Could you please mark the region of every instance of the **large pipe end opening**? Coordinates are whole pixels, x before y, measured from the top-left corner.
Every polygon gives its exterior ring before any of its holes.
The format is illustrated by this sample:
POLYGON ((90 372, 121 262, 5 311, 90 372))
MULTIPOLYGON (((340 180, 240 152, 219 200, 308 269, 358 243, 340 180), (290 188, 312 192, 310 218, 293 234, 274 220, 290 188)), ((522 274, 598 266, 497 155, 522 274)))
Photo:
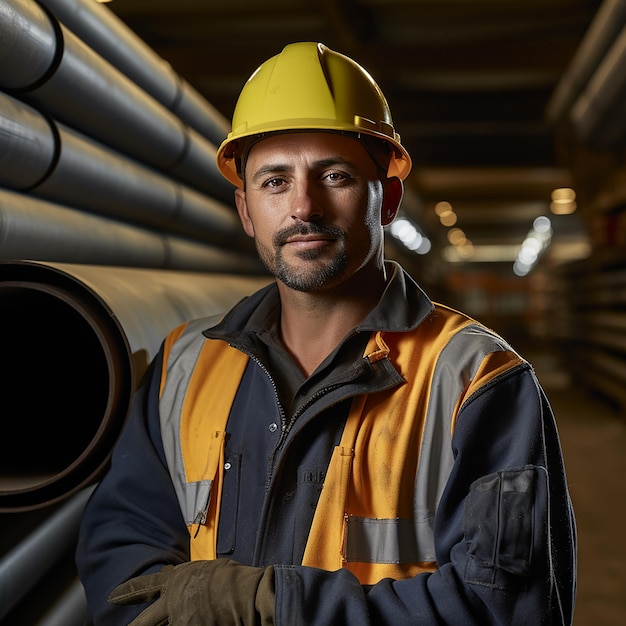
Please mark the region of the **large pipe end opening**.
POLYGON ((2 281, 0 275, 0 318, 2 322, 2 349, 3 373, 0 384, 3 402, 0 424, 0 510, 32 508, 69 495, 92 479, 106 461, 126 415, 131 389, 130 363, 124 341, 114 333, 116 329, 110 315, 103 315, 79 293, 73 293, 56 285, 25 281, 2 281))

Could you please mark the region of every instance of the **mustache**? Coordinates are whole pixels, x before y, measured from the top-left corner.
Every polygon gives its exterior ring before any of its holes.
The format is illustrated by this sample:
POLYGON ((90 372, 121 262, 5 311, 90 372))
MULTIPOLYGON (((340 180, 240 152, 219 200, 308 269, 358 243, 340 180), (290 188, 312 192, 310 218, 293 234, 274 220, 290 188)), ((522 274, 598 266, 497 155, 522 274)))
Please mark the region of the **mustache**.
POLYGON ((273 236, 273 242, 275 246, 281 246, 287 243, 289 239, 295 236, 306 236, 315 235, 326 236, 341 239, 345 238, 344 231, 337 227, 331 226, 325 226, 313 223, 300 223, 280 230, 273 236))

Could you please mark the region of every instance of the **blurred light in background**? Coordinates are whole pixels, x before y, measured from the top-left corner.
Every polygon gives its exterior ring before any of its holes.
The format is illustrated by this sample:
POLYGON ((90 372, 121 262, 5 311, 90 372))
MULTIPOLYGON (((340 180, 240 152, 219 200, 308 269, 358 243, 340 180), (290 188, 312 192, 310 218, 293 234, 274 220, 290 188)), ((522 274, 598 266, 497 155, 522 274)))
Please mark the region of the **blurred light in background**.
POLYGON ((408 249, 418 254, 423 255, 428 253, 432 247, 431 242, 421 231, 418 226, 406 217, 399 217, 387 228, 392 236, 398 240, 408 249))
POLYGON ((572 213, 577 209, 576 198, 576 194, 574 190, 570 188, 558 188, 553 191, 551 195, 551 201, 550 208, 553 214, 560 215, 567 215, 572 213))
POLYGON ((536 264, 541 256, 550 244, 553 232, 551 222, 549 218, 545 216, 539 216, 534 220, 533 225, 522 245, 513 266, 514 273, 518 276, 525 276, 536 264))
POLYGON ((457 216, 449 202, 442 201, 437 203, 435 207, 435 211, 439 218, 441 224, 447 227, 453 226, 457 221, 457 216))

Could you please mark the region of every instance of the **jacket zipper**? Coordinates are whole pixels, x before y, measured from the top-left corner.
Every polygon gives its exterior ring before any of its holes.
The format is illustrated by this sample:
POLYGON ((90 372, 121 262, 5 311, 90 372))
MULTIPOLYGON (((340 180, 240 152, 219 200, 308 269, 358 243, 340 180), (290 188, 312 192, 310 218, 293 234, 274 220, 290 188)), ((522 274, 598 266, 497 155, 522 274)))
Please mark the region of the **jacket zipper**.
POLYGON ((283 407, 280 400, 276 384, 270 372, 260 360, 260 359, 243 346, 229 343, 230 346, 241 351, 257 364, 267 377, 271 383, 277 407, 278 407, 281 421, 281 433, 278 441, 272 453, 269 466, 269 473, 266 485, 266 490, 268 490, 273 478, 277 455, 283 446, 289 433, 300 416, 321 397, 334 390, 344 385, 347 381, 338 382, 327 386, 314 393, 291 417, 288 421, 283 407))

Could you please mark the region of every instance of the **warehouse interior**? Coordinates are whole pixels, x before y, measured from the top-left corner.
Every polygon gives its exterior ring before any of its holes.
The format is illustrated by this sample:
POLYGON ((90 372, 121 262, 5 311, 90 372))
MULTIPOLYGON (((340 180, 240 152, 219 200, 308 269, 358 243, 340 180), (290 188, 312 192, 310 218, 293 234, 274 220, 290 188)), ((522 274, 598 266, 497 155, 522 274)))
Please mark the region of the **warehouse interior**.
POLYGON ((286 0, 210 2, 203 0, 0 0, 0 307, 8 372, 0 388, 5 402, 0 424, 0 624, 47 626, 84 624, 84 601, 72 557, 81 508, 102 471, 125 418, 132 391, 167 331, 184 320, 224 309, 268 279, 236 217, 230 186, 214 168, 214 151, 229 130, 232 111, 241 87, 257 66, 292 41, 319 41, 358 60, 378 82, 390 103, 395 126, 413 159, 400 217, 386 230, 386 256, 399 260, 431 297, 472 315, 501 334, 533 365, 552 402, 559 426, 579 533, 579 590, 574 624, 581 626, 622 624, 626 619, 626 540, 620 526, 626 502, 624 445, 626 441, 626 0, 286 0))

